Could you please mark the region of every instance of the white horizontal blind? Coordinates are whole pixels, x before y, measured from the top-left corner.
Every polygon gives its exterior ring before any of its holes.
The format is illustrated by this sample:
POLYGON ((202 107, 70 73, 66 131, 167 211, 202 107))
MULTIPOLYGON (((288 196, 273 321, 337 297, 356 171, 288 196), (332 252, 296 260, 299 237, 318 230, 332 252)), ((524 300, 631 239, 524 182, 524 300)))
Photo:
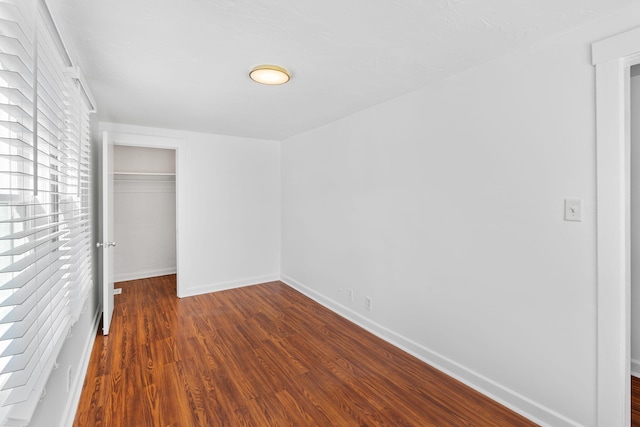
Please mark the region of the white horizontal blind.
POLYGON ((2 89, 0 127, 0 330, 0 413, 2 420, 6 419, 12 404, 24 400, 25 389, 16 385, 21 381, 20 376, 29 362, 38 363, 36 354, 38 344, 37 309, 38 289, 36 259, 43 251, 37 251, 38 234, 37 230, 40 214, 33 193, 35 184, 34 173, 34 144, 35 126, 33 118, 34 102, 35 49, 34 24, 36 15, 34 2, 18 0, 1 0, 0 5, 1 30, 0 41, 0 68, 2 89))
POLYGON ((89 169, 90 147, 87 124, 88 112, 76 82, 64 74, 67 66, 58 50, 57 38, 47 20, 48 12, 42 9, 45 5, 37 0, 0 0, 0 126, 0 425, 29 420, 39 400, 56 358, 72 324, 78 317, 92 283, 90 188, 89 169))
POLYGON ((72 325, 77 321, 91 288, 93 275, 92 254, 93 240, 92 227, 93 229, 92 213, 91 150, 89 108, 86 103, 80 86, 77 82, 67 79, 68 105, 66 112, 66 144, 76 149, 69 151, 72 160, 70 170, 65 179, 67 191, 65 199, 70 202, 65 205, 64 214, 70 223, 69 249, 70 271, 69 283, 70 311, 72 325))

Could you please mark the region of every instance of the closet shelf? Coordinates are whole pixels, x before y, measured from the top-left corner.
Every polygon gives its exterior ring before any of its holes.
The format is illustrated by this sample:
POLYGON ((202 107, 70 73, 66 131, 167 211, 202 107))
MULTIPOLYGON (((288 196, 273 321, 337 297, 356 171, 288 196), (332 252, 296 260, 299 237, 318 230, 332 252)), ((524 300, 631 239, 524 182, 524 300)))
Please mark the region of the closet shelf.
POLYGON ((115 170, 114 175, 131 176, 175 176, 175 173, 159 172, 132 172, 116 171, 115 170))
POLYGON ((150 172, 129 172, 115 171, 114 174, 114 180, 123 181, 175 181, 176 173, 150 172))

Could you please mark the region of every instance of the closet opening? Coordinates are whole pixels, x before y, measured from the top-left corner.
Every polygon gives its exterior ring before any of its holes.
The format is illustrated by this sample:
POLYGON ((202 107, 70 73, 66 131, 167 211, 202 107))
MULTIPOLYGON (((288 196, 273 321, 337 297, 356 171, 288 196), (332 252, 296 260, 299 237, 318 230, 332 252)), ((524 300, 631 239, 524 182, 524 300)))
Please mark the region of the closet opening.
POLYGON ((117 245, 114 249, 114 282, 121 282, 173 274, 177 274, 176 213, 176 150, 172 149, 119 145, 114 145, 113 163, 114 169, 114 194, 113 207, 114 235, 117 245))

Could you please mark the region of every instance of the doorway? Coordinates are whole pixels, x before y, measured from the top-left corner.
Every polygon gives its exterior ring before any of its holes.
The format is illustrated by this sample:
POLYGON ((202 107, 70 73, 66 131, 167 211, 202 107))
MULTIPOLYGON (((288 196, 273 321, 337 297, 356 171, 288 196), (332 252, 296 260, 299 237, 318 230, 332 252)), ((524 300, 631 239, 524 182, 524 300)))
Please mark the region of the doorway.
POLYGON ((180 206, 185 206, 186 200, 186 181, 185 177, 186 167, 186 140, 179 138, 133 133, 128 132, 121 128, 132 128, 125 125, 107 124, 101 124, 100 129, 102 133, 102 144, 100 152, 100 170, 98 184, 98 205, 99 219, 97 247, 102 248, 100 252, 100 291, 103 316, 103 334, 108 335, 114 304, 114 293, 113 249, 116 245, 113 233, 114 181, 114 172, 113 163, 115 145, 135 147, 157 148, 174 150, 175 156, 175 190, 176 278, 176 292, 178 297, 183 297, 181 286, 182 277, 181 272, 181 265, 185 257, 181 256, 182 249, 186 247, 180 230, 185 230, 185 216, 181 214, 180 206))
POLYGON ((114 249, 114 282, 120 282, 172 274, 176 274, 176 232, 175 149, 171 149, 114 145, 114 235, 117 245, 114 249))

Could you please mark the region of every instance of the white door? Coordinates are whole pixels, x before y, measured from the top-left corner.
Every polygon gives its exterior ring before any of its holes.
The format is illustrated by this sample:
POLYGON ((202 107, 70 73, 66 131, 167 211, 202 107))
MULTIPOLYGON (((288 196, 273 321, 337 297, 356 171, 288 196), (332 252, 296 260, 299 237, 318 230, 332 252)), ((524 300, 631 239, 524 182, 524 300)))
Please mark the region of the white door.
POLYGON ((100 216, 99 223, 100 229, 99 231, 100 239, 97 244, 102 256, 102 274, 101 281, 102 285, 103 329, 103 334, 108 335, 114 307, 113 248, 115 245, 113 234, 114 229, 113 224, 114 179, 113 158, 113 142, 110 140, 108 132, 103 132, 102 151, 102 158, 100 184, 100 198, 101 205, 99 211, 100 216))

